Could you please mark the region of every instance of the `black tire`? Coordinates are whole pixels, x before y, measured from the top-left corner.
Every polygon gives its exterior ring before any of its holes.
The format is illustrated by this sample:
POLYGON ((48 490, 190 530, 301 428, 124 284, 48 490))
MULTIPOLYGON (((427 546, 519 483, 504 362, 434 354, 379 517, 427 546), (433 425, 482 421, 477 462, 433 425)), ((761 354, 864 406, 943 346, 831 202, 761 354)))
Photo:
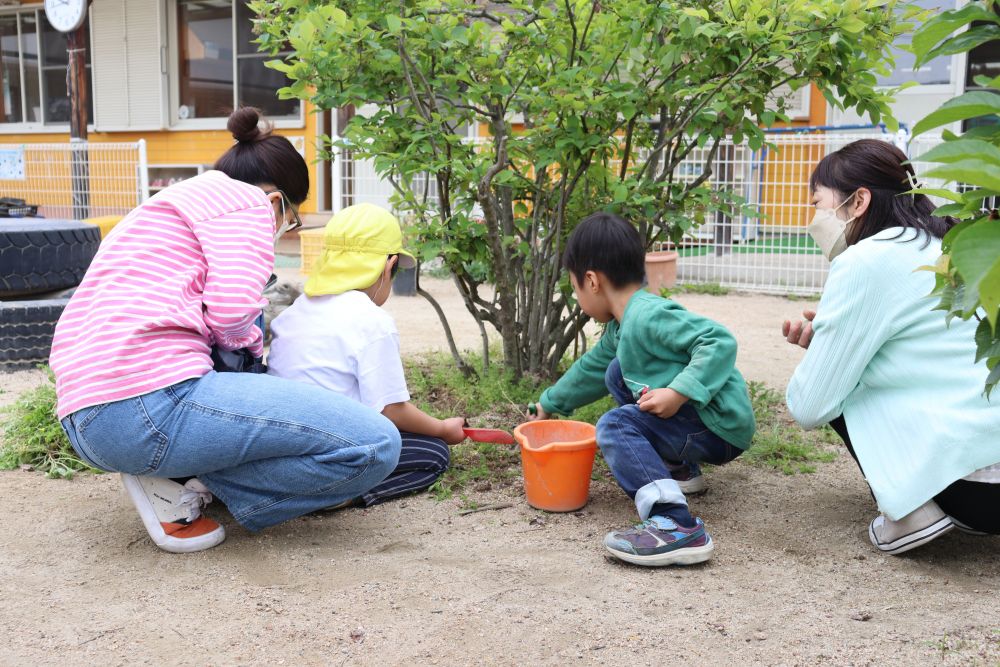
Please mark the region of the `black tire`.
POLYGON ((79 284, 97 251, 101 238, 100 227, 77 221, 37 219, 20 219, 16 220, 0 220, 0 298, 7 298, 31 295, 72 287, 79 284))
POLYGON ((31 368, 48 360, 55 326, 69 298, 15 301, 0 301, 0 372, 31 368))

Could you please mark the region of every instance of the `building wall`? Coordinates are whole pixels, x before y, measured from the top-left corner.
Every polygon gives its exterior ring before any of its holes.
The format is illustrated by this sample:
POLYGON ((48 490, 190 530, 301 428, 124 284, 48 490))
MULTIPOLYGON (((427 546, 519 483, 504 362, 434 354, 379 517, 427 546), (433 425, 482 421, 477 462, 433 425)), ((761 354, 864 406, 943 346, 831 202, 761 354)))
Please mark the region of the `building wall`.
MULTIPOLYGON (((164 130, 139 132, 91 132, 87 138, 94 143, 117 142, 135 142, 143 138, 147 143, 147 156, 151 181, 157 177, 157 165, 202 165, 206 170, 234 143, 231 134, 224 130, 164 130)), ((317 161, 318 151, 316 147, 316 114, 308 112, 308 106, 304 128, 276 129, 274 133, 289 137, 295 144, 303 146, 305 159, 310 171, 310 191, 308 199, 300 208, 303 213, 318 211, 320 169, 317 161)), ((53 192, 37 179, 52 179, 53 167, 49 166, 44 170, 33 170, 29 165, 26 181, 13 183, 9 186, 33 193, 45 193, 41 197, 37 194, 29 195, 30 203, 46 205, 64 205, 70 196, 68 192, 62 195, 53 192)), ((65 143, 69 141, 68 133, 40 133, 8 134, 0 132, 0 144, 34 144, 65 143)), ((91 178, 101 178, 100 166, 95 166, 91 172, 91 178)), ((68 172, 68 164, 54 167, 68 172)), ((6 195, 21 196, 17 192, 6 195)))
MULTIPOLYGON (((161 109, 160 120, 153 123, 154 129, 136 129, 124 131, 94 131, 92 124, 88 139, 92 142, 135 142, 142 138, 146 141, 151 184, 160 175, 170 175, 169 171, 157 170, 157 165, 201 165, 207 169, 233 144, 232 136, 225 128, 225 118, 199 120, 203 128, 206 124, 212 129, 195 129, 169 120, 170 110, 174 105, 166 91, 170 88, 164 78, 163 94, 157 98, 156 106, 161 109)), ((318 210, 321 170, 317 160, 318 117, 306 103, 301 121, 282 119, 276 133, 290 138, 303 153, 310 170, 310 196, 301 208, 305 213, 318 210)), ((0 123, 0 144, 68 143, 69 126, 36 127, 5 127, 0 123)), ((147 35, 149 42, 139 42, 136 37, 146 34, 147 25, 140 22, 148 17, 138 16, 139 25, 131 23, 122 26, 133 44, 148 44, 148 48, 136 53, 116 54, 119 58, 129 59, 141 78, 144 72, 134 61, 136 56, 160 53, 159 43, 163 45, 168 63, 177 56, 175 45, 163 36, 147 35)), ((106 41, 91 46, 92 74, 103 71, 105 78, 118 75, 121 63, 101 56, 102 52, 109 52, 106 41)), ((122 101, 135 99, 136 93, 117 99, 102 98, 99 87, 95 84, 94 102, 96 117, 100 119, 103 111, 115 111, 122 101)), ((131 7, 148 5, 157 8, 158 16, 151 24, 166 35, 164 24, 168 11, 164 0, 147 0, 131 7)), ((97 0, 91 9, 91 20, 96 24, 118 5, 108 0, 97 0)), ((97 31, 92 24, 90 35, 99 39, 108 29, 109 22, 105 21, 97 31)), ((43 192, 47 189, 31 182, 18 184, 29 192, 43 192)), ((42 0, 27 0, 20 3, 21 7, 38 6, 42 0)), ((161 65, 152 63, 158 76, 161 65)), ((173 73, 177 69, 169 65, 167 72, 173 73)), ((30 181, 33 172, 29 167, 28 176, 30 181)), ((138 97, 147 97, 145 89, 138 97)), ((100 127, 109 127, 107 120, 100 127)), ((173 170, 178 176, 182 170, 173 170)), ((185 174, 195 173, 186 169, 185 174)))

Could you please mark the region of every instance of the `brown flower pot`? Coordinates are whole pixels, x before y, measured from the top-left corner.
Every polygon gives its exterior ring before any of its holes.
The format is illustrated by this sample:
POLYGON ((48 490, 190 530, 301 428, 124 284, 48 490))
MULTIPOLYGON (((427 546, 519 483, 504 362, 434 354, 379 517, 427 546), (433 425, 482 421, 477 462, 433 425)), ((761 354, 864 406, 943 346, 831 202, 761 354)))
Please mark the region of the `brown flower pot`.
POLYGON ((647 253, 645 259, 645 267, 648 284, 647 290, 658 295, 663 288, 670 289, 676 284, 678 252, 670 250, 647 253))

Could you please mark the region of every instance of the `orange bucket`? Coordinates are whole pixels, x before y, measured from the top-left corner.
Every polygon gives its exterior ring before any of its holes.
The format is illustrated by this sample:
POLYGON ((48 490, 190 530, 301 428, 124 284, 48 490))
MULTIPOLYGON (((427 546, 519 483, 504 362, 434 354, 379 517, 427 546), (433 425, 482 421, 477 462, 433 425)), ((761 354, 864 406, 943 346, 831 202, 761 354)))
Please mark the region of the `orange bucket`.
POLYGON ((541 420, 518 425, 514 431, 514 438, 520 446, 526 497, 529 504, 535 508, 555 512, 566 512, 576 510, 584 506, 588 499, 589 487, 596 450, 596 431, 594 426, 583 422, 567 420, 541 420))

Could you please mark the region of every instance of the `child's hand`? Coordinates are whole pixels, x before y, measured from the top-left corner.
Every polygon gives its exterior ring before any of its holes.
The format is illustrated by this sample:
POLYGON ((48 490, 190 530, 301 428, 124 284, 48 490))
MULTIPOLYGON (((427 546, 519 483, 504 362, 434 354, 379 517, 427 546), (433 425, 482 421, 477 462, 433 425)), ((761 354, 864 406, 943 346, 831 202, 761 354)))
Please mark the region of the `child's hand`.
POLYGON ((804 321, 791 322, 790 320, 785 320, 782 327, 782 334, 789 343, 797 345, 807 350, 813 336, 813 330, 812 321, 816 315, 816 311, 810 310, 803 310, 804 321))
POLYGON ((651 413, 664 419, 673 417, 684 403, 688 402, 688 397, 674 390, 667 388, 660 388, 647 391, 638 399, 637 404, 642 411, 651 413))
POLYGON ((460 416, 441 420, 441 430, 440 437, 449 445, 455 445, 460 443, 467 438, 462 428, 466 425, 466 420, 460 416))
POLYGON ((527 421, 534 421, 550 419, 551 417, 544 409, 540 403, 534 403, 535 407, 534 411, 529 410, 527 416, 527 421))

